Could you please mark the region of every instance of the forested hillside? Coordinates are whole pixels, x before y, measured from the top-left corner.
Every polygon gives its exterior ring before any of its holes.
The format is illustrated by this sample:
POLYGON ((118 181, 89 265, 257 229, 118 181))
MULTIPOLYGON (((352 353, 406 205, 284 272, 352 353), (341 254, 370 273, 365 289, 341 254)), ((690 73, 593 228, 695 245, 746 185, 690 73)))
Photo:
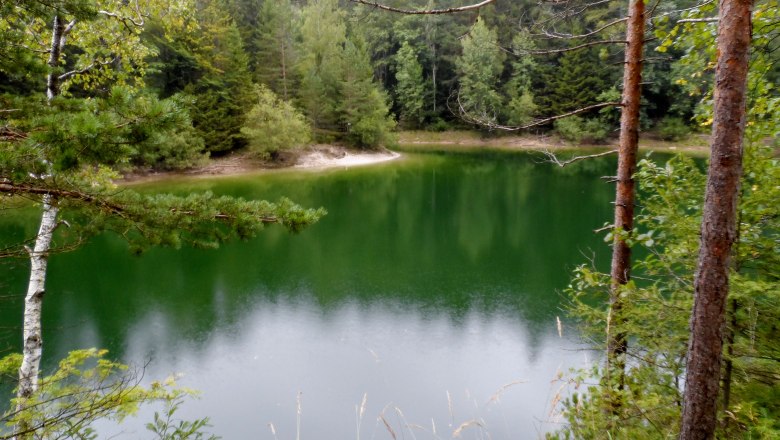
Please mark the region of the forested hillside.
MULTIPOLYGON (((63 60, 56 68, 69 79, 62 96, 105 95, 110 83, 123 83, 121 76, 94 74, 117 67, 142 79, 132 84, 141 98, 172 107, 194 130, 185 129, 151 152, 132 158, 132 164, 162 168, 188 167, 208 153, 213 156, 248 147, 264 156, 310 142, 341 142, 366 148, 392 144, 394 128, 440 130, 456 127, 516 127, 602 103, 620 100, 626 9, 622 2, 601 2, 591 5, 569 2, 500 1, 468 13, 433 15, 400 15, 348 1, 328 0, 230 0, 208 1, 184 0, 145 13, 143 26, 132 26, 139 39, 138 52, 122 54, 108 40, 94 40, 95 51, 89 53, 65 40, 63 60)), ((641 120, 643 130, 654 129, 667 139, 679 139, 692 129, 707 128, 706 113, 713 67, 696 48, 697 41, 710 38, 716 24, 709 20, 715 5, 686 0, 655 3, 649 12, 641 120)), ((45 75, 30 75, 30 69, 41 70, 47 61, 45 36, 39 30, 19 39, 7 32, 0 67, 0 90, 4 109, 12 109, 18 100, 34 99, 45 87, 45 75)), ((612 105, 562 120, 533 126, 532 131, 557 130, 565 139, 598 142, 616 134, 620 110, 612 105)), ((28 12, 5 3, 3 21, 8 29, 23 28, 28 12)), ((388 1, 389 6, 411 10, 437 6, 429 1, 388 1)), ((3 112, 5 136, 12 136, 14 122, 23 114, 3 112)), ((780 70, 774 62, 764 73, 766 83, 777 83, 780 70)), ((770 54, 778 43, 770 37, 755 55, 770 54)), ((93 14, 89 6, 68 10, 66 15, 93 14)))

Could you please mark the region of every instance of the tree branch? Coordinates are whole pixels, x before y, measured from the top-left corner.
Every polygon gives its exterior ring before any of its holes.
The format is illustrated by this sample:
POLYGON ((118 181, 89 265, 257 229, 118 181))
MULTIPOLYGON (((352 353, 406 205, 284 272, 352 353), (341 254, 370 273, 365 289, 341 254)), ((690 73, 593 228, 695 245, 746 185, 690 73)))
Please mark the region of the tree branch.
POLYGON ((552 39, 576 39, 585 38, 596 34, 614 25, 627 21, 629 18, 625 17, 611 22, 593 31, 583 34, 576 35, 566 34, 552 33, 544 31, 540 34, 535 35, 545 37, 552 39))
POLYGON ((103 62, 99 61, 95 61, 91 64, 87 66, 82 69, 70 71, 59 75, 58 80, 63 81, 72 77, 79 74, 83 74, 88 72, 94 68, 109 65, 117 61, 119 57, 116 57, 108 61, 103 62))
MULTIPOLYGON (((115 214, 120 215, 126 214, 127 210, 124 205, 100 198, 94 195, 78 191, 23 185, 17 185, 8 181, 0 183, 0 193, 13 194, 11 195, 20 194, 49 195, 59 198, 69 199, 91 204, 97 207, 105 209, 115 214)), ((263 223, 280 223, 281 219, 275 216, 263 216, 258 219, 263 223)), ((235 216, 221 212, 217 212, 212 217, 217 220, 232 220, 235 216)), ((196 212, 179 210, 175 208, 171 208, 170 212, 172 213, 190 216, 196 214, 196 212)))
POLYGON ((676 22, 677 24, 684 23, 708 23, 717 22, 719 21, 718 17, 709 17, 705 18, 693 18, 681 19, 676 22))
POLYGON ((362 0, 350 0, 351 2, 373 7, 383 10, 398 13, 410 15, 435 15, 456 13, 469 11, 478 9, 494 2, 496 0, 485 0, 478 3, 461 7, 457 7, 441 9, 423 10, 409 10, 392 7, 372 1, 362 0))
POLYGON ((560 167, 564 167, 572 163, 582 160, 593 158, 601 157, 609 155, 618 153, 618 150, 610 150, 596 154, 580 156, 576 156, 567 160, 562 161, 552 152, 548 150, 544 150, 543 153, 547 158, 545 162, 554 164, 560 167))
POLYGON ((490 129, 496 129, 506 131, 518 131, 549 123, 553 121, 593 110, 595 109, 614 106, 622 106, 621 102, 608 102, 591 105, 562 114, 542 119, 537 120, 531 123, 520 126, 506 126, 498 124, 489 120, 481 119, 470 114, 461 104, 458 96, 458 103, 459 107, 458 112, 462 119, 470 123, 477 125, 481 125, 490 129))
POLYGON ((560 49, 538 50, 527 50, 519 49, 524 53, 533 55, 554 54, 568 52, 592 46, 610 44, 627 44, 627 40, 601 40, 581 44, 579 45, 560 49))

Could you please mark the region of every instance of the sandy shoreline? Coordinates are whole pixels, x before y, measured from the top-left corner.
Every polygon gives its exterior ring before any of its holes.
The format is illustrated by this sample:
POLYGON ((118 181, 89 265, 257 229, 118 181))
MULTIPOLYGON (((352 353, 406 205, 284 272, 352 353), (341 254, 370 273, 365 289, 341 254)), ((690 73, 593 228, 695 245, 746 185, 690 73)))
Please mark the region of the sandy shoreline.
POLYGON ((297 151, 284 153, 274 161, 262 160, 249 153, 239 153, 213 159, 209 159, 205 165, 191 169, 179 171, 137 172, 124 175, 117 183, 124 184, 133 184, 150 182, 178 177, 196 177, 235 176, 266 171, 290 169, 311 170, 321 170, 373 165, 397 159, 403 157, 401 153, 385 150, 368 151, 362 150, 354 150, 339 146, 327 145, 313 145, 297 151))
MULTIPOLYGON (((249 153, 237 153, 222 157, 210 159, 205 165, 184 171, 150 172, 138 172, 125 175, 118 183, 127 184, 143 183, 179 177, 198 177, 231 176, 285 169, 310 170, 314 171, 372 165, 395 160, 402 157, 402 153, 386 150, 357 150, 335 145, 316 144, 299 150, 283 152, 274 161, 262 160, 249 153)), ((598 152, 616 148, 615 142, 604 145, 570 145, 553 136, 504 136, 484 138, 478 132, 454 131, 440 133, 407 131, 399 134, 400 151, 464 150, 478 148, 509 151, 528 150, 545 151, 556 151, 577 149, 598 152)), ((698 156, 707 155, 706 138, 691 138, 687 143, 677 143, 646 139, 640 140, 640 149, 673 153, 684 153, 698 156)))

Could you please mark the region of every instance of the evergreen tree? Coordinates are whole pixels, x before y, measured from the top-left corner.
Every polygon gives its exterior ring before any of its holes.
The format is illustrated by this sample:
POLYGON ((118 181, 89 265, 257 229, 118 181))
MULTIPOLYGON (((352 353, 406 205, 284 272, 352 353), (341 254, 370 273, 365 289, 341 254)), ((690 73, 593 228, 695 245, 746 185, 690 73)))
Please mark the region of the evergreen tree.
POLYGON ((312 0, 302 11, 300 58, 298 69, 301 80, 298 98, 301 107, 312 122, 318 135, 331 138, 339 134, 342 129, 338 112, 340 105, 340 79, 342 68, 341 56, 346 39, 346 25, 343 11, 339 9, 337 0, 312 0))
POLYGON ((541 112, 552 115, 561 114, 600 102, 598 98, 601 93, 609 89, 612 85, 610 78, 613 72, 605 64, 599 54, 600 50, 593 48, 568 51, 560 56, 555 67, 549 65, 538 79, 536 85, 542 89, 534 95, 541 112))
POLYGON ((395 56, 395 74, 396 82, 395 95, 401 109, 399 117, 402 122, 411 126, 421 126, 425 117, 426 93, 422 70, 422 67, 418 61, 415 49, 409 42, 405 41, 395 56))
POLYGON ((504 56, 497 44, 496 32, 487 27, 483 20, 478 20, 467 36, 462 39, 462 55, 455 61, 458 68, 460 86, 458 94, 458 104, 471 118, 486 122, 495 122, 502 108, 502 99, 497 90, 500 75, 503 70, 503 64, 504 56))
POLYGON ((194 98, 191 113, 193 117, 193 124, 203 138, 206 150, 212 153, 221 153, 244 146, 246 141, 240 131, 245 122, 245 114, 252 106, 252 84, 248 66, 248 58, 245 52, 237 26, 220 8, 220 2, 211 2, 199 13, 201 26, 200 31, 204 33, 199 49, 207 62, 204 75, 195 83, 190 84, 183 90, 194 98))
POLYGON ((350 143, 363 147, 374 147, 392 142, 390 133, 396 124, 389 115, 384 93, 374 81, 369 57, 364 40, 358 36, 352 36, 347 40, 343 53, 342 70, 340 79, 339 114, 340 120, 347 128, 347 134, 346 138, 350 143))
POLYGON ((298 26, 299 22, 296 18, 296 12, 290 0, 265 1, 259 11, 258 22, 258 33, 254 41, 255 50, 252 61, 254 65, 254 78, 258 82, 266 85, 286 101, 292 97, 297 85, 294 69, 297 57, 295 45, 295 39, 299 32, 298 26))
POLYGON ((536 61, 531 55, 523 54, 521 50, 533 47, 530 39, 526 33, 517 33, 513 40, 513 51, 515 55, 511 62, 511 76, 504 88, 509 101, 505 109, 507 123, 511 125, 522 125, 528 123, 535 114, 537 110, 532 91, 532 79, 536 72, 536 61))

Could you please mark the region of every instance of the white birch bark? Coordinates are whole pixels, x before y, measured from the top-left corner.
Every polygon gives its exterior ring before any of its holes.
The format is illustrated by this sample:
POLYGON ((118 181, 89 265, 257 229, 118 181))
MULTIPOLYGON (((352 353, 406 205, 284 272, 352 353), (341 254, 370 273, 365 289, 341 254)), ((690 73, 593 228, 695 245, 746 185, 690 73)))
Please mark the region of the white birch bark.
MULTIPOLYGON (((39 371, 42 354, 42 331, 41 316, 49 252, 51 247, 52 235, 57 226, 58 207, 56 199, 48 194, 42 198, 43 206, 39 231, 32 251, 28 248, 31 264, 30 277, 24 307, 22 361, 19 371, 19 382, 17 390, 17 411, 23 410, 27 400, 38 388, 39 371)), ((47 76, 46 94, 49 101, 61 93, 61 82, 57 71, 67 35, 75 24, 75 20, 67 24, 57 15, 53 20, 51 45, 48 62, 50 70, 47 76)), ((16 426, 16 432, 24 432, 29 428, 25 426, 16 426)), ((26 436, 14 436, 15 440, 26 436)))
MULTIPOLYGON (((48 255, 51 245, 53 233, 57 226, 57 219, 58 209, 55 198, 50 195, 45 195, 43 199, 43 207, 40 227, 33 250, 28 249, 31 263, 31 271, 28 289, 25 299, 23 338, 23 360, 19 372, 19 378, 17 411, 24 409, 26 399, 30 397, 38 388, 39 369, 42 352, 42 328, 41 323, 42 301, 45 291, 45 282, 48 259, 48 255)), ((24 431, 23 427, 17 427, 17 432, 24 431)))

